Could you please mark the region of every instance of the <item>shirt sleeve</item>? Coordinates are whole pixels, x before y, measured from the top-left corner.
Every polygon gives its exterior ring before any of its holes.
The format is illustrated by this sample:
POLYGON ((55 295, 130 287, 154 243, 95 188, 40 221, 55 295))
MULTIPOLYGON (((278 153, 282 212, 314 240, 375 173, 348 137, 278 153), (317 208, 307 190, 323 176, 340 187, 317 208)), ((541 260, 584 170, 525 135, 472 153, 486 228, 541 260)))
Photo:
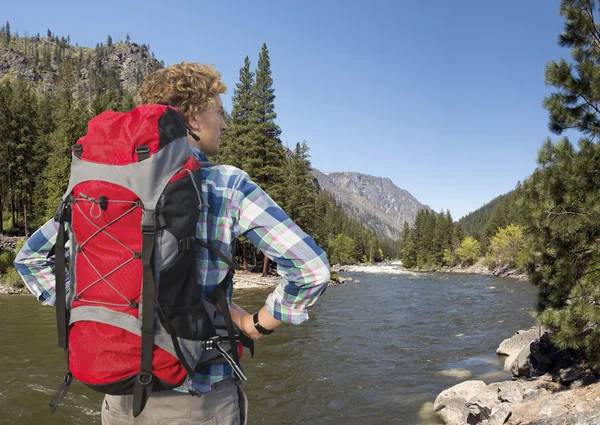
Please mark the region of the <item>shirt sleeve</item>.
MULTIPOLYGON (((14 265, 28 289, 44 305, 54 305, 55 299, 55 286, 56 282, 55 271, 55 262, 51 252, 56 242, 59 224, 53 219, 51 219, 35 232, 26 242, 18 253, 14 261, 14 265)), ((65 254, 68 256, 68 249, 65 254)), ((68 272, 66 276, 68 281, 68 272)))
POLYGON ((245 236, 269 258, 276 263, 278 272, 284 279, 267 298, 266 305, 268 311, 277 319, 287 323, 300 324, 308 320, 308 308, 313 305, 326 289, 330 278, 330 267, 326 253, 315 243, 314 239, 301 230, 269 196, 249 178, 246 173, 242 173, 234 186, 231 203, 232 213, 234 220, 234 237, 245 236))

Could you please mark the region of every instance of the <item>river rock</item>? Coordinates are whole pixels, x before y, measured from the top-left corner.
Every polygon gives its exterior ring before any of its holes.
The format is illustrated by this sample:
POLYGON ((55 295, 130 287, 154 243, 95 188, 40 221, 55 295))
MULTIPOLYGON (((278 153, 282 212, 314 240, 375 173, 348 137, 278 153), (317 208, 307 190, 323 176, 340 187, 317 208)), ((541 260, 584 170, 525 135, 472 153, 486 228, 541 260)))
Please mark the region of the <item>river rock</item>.
POLYGON ((508 356, 505 362, 505 369, 510 371, 512 364, 525 346, 529 346, 535 339, 539 338, 539 330, 536 326, 529 329, 517 331, 512 337, 505 340, 501 343, 496 351, 499 354, 508 356))
POLYGON ((532 375, 533 369, 530 357, 530 346, 528 345, 523 347, 521 351, 517 356, 511 366, 511 373, 516 377, 527 377, 532 375))
POLYGON ((14 251, 18 242, 23 237, 14 236, 10 236, 0 235, 0 252, 9 251, 14 251))
POLYGON ((500 405, 496 391, 487 390, 482 393, 472 398, 465 403, 466 406, 469 411, 469 415, 467 419, 467 423, 477 424, 484 420, 488 419, 492 416, 492 412, 496 410, 500 405))
POLYGON ((464 425, 468 423, 467 421, 470 413, 468 409, 465 405, 464 401, 456 399, 448 401, 446 405, 438 413, 446 425, 464 425))
POLYGON ((512 411, 507 404, 502 404, 491 416, 488 422, 488 425, 503 425, 508 419, 512 415, 512 411))
POLYGON ((547 399, 542 402, 540 410, 540 418, 557 418, 571 413, 571 407, 579 403, 577 399, 571 392, 567 391, 556 394, 547 399))
POLYGON ((567 386, 573 382, 583 378, 585 374, 584 370, 578 366, 574 366, 564 369, 560 369, 558 375, 561 385, 567 386))
POLYGON ((548 418, 530 422, 526 425, 596 425, 600 424, 600 414, 594 413, 589 413, 585 414, 572 414, 564 415, 560 417, 552 418, 548 418))
POLYGON ((553 371, 558 364, 562 362, 563 363, 568 364, 572 361, 568 353, 564 352, 553 344, 552 344, 549 333, 544 333, 541 338, 530 345, 530 358, 533 366, 538 373, 545 373, 553 371))
POLYGON ((579 387, 587 386, 593 384, 597 382, 597 378, 593 375, 587 375, 582 378, 574 381, 570 384, 570 389, 581 388, 579 387))
POLYGON ((530 388, 524 391, 524 398, 526 402, 535 401, 541 398, 546 396, 549 392, 545 389, 541 388, 530 388))
POLYGON ((523 401, 523 392, 521 386, 518 382, 508 381, 500 384, 498 390, 498 397, 500 401, 510 403, 519 403, 523 401))
POLYGON ((448 425, 465 425, 470 412, 465 403, 476 397, 486 392, 486 384, 482 381, 471 380, 463 382, 448 389, 440 393, 437 397, 434 404, 434 411, 438 412, 448 425))

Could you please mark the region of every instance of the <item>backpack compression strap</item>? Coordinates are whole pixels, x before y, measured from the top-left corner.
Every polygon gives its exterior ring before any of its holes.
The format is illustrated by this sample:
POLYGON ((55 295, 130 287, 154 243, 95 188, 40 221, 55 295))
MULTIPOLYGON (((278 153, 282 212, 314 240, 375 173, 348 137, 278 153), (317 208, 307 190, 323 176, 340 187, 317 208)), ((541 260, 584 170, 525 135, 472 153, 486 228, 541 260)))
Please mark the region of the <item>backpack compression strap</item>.
POLYGON ((141 355, 140 370, 134 385, 133 400, 133 414, 135 418, 142 412, 152 391, 154 377, 152 373, 153 367, 152 362, 153 356, 154 334, 154 310, 155 294, 152 261, 155 239, 156 225, 153 211, 143 210, 141 227, 142 237, 142 258, 143 268, 142 301, 141 355))
POLYGON ((69 369, 68 348, 68 318, 66 302, 66 278, 65 271, 66 267, 65 254, 65 237, 66 231, 64 222, 70 220, 70 210, 67 202, 62 200, 55 215, 55 221, 59 222, 59 226, 55 248, 55 266, 55 304, 59 347, 64 349, 67 368, 67 373, 64 378, 64 382, 59 388, 50 402, 48 407, 53 414, 68 392, 72 381, 72 375, 69 369))

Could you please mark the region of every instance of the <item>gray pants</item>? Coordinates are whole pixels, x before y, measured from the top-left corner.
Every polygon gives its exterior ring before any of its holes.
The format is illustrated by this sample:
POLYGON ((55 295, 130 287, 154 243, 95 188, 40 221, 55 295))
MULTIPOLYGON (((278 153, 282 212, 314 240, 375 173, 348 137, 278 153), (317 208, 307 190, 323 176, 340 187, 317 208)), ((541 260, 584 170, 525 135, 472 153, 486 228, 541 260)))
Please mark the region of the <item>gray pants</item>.
POLYGON ((247 399, 243 391, 233 378, 213 384, 212 390, 199 397, 173 391, 152 393, 142 413, 135 419, 132 413, 133 395, 117 396, 106 395, 101 410, 102 425, 245 425, 247 418, 247 399))

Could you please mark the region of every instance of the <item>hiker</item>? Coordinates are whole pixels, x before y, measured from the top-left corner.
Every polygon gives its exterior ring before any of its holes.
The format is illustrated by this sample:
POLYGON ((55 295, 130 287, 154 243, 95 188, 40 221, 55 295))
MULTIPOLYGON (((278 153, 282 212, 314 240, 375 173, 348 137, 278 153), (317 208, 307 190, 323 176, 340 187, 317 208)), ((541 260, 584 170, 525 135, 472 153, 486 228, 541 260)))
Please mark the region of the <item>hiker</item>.
MULTIPOLYGON (((245 334, 255 340, 271 333, 283 323, 298 325, 308 320, 308 310, 325 290, 329 279, 329 265, 326 255, 244 171, 230 166, 207 163, 207 157, 218 153, 221 134, 227 127, 222 116, 223 106, 220 95, 226 92, 220 73, 210 66, 185 62, 169 66, 148 76, 137 93, 136 100, 140 113, 127 115, 130 120, 140 119, 141 113, 153 117, 155 124, 147 127, 148 134, 160 132, 158 147, 136 149, 137 159, 125 167, 138 167, 156 157, 180 140, 174 134, 184 132, 184 147, 191 155, 179 173, 171 179, 164 196, 173 207, 169 213, 182 215, 195 210, 194 236, 175 243, 172 253, 165 249, 164 234, 160 239, 154 233, 179 218, 140 215, 131 231, 117 233, 110 228, 116 219, 103 225, 95 224, 85 241, 80 240, 76 227, 95 220, 119 208, 130 208, 106 196, 90 196, 71 187, 94 191, 94 184, 114 188, 106 183, 88 182, 74 175, 95 166, 107 181, 121 181, 114 165, 99 165, 85 160, 105 153, 104 147, 88 149, 93 139, 109 133, 118 138, 135 137, 127 132, 139 131, 139 125, 115 129, 123 115, 110 111, 90 121, 87 134, 74 146, 72 171, 71 184, 62 202, 69 202, 73 223, 64 217, 68 207, 62 204, 56 215, 30 237, 16 257, 15 266, 30 291, 44 305, 57 305, 59 343, 68 353, 69 373, 51 406, 58 404, 70 385, 72 367, 111 377, 110 368, 105 364, 98 367, 83 353, 94 352, 99 356, 110 355, 108 348, 98 347, 105 332, 119 330, 120 323, 111 328, 89 314, 93 311, 135 321, 136 327, 128 330, 141 335, 142 349, 136 341, 137 353, 142 352, 142 371, 127 382, 143 389, 140 394, 111 395, 100 385, 96 389, 105 393, 101 414, 103 425, 126 424, 245 424, 247 417, 247 399, 239 383, 245 378, 240 368, 238 347, 245 334), (177 331, 165 339, 163 330, 186 325, 186 320, 171 320, 178 306, 164 304, 189 301, 164 291, 176 290, 165 284, 175 272, 180 274, 173 288, 194 275, 193 288, 187 288, 189 294, 201 293, 204 314, 227 331, 223 338, 216 336, 217 358, 183 370, 180 363, 171 366, 183 377, 187 373, 186 384, 158 392, 152 388, 175 381, 157 369, 150 354, 150 373, 144 373, 144 338, 154 338, 154 359, 175 359, 161 351, 186 350, 197 342, 194 338, 182 339, 177 331), (243 235, 276 264, 283 279, 268 296, 263 307, 252 315, 232 302, 231 261, 234 241, 243 235), (178 273, 186 264, 161 269, 154 317, 143 310, 147 305, 152 306, 153 278, 147 241, 154 248, 154 268, 171 256, 176 261, 188 252, 195 258, 189 273, 178 273), (125 244, 123 238, 141 241, 142 253, 131 250, 131 259, 110 271, 102 260, 125 244), (132 300, 113 283, 133 273, 125 267, 144 269, 144 284, 141 290, 141 277, 127 288, 137 288, 137 298, 132 300), (233 340, 228 324, 228 315, 241 333, 233 340), (103 304, 90 299, 92 293, 108 294, 103 304), (227 352, 218 343, 222 340, 231 343, 227 352), (199 163, 199 177, 194 181, 194 164, 199 163), (144 331, 153 327, 155 336, 147 337, 144 331), (65 258, 74 262, 65 271, 65 258), (82 278, 89 280, 87 287, 81 288, 82 278), (181 184, 175 188, 174 177, 180 178, 181 184), (86 343, 75 340, 75 331, 86 343), (58 283, 66 281, 66 293, 58 283), (97 249, 95 257, 85 253, 97 249), (91 325, 102 329, 97 335, 91 325)), ((131 173, 136 188, 154 184, 139 173, 131 173)), ((140 200, 133 200, 126 219, 142 207, 140 200)), ((177 353, 177 358, 195 358, 191 348, 187 357, 177 353)), ((113 164, 124 158, 101 158, 113 164)), ((140 371, 139 356, 131 363, 140 371)), ((114 359, 128 358, 125 352, 114 359)), ((131 336, 125 331, 124 342, 131 336)))

